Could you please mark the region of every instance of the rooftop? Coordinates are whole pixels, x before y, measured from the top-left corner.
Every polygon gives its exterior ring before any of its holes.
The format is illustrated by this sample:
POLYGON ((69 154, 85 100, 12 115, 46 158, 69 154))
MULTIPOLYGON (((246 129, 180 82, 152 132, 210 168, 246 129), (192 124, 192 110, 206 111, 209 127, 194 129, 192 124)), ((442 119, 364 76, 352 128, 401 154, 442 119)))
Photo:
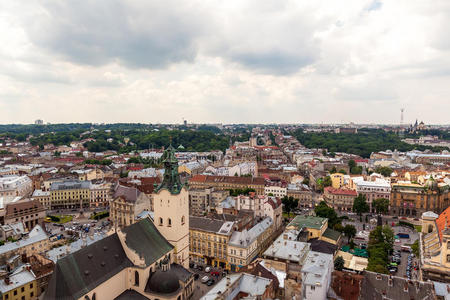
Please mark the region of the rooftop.
POLYGON ((288 224, 287 228, 291 227, 295 227, 298 229, 300 229, 304 227, 309 228, 316 229, 320 229, 324 226, 328 219, 324 218, 306 215, 298 215, 288 224))
POLYGON ((285 235, 283 233, 275 240, 263 254, 266 257, 275 258, 293 261, 302 263, 305 258, 305 256, 310 249, 310 243, 301 242, 294 240, 285 239, 285 235))

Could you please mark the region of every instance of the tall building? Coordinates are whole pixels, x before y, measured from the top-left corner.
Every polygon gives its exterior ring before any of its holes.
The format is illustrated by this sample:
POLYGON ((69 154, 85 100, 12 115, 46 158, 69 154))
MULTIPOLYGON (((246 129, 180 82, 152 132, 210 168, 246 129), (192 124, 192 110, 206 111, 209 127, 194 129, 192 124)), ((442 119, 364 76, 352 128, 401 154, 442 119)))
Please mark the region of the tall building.
POLYGON ((162 182, 155 188, 154 201, 154 222, 158 229, 167 240, 175 247, 174 252, 176 262, 188 269, 189 261, 189 197, 187 187, 181 183, 178 171, 178 161, 175 155, 175 149, 170 145, 165 151, 162 157, 165 170, 162 182))

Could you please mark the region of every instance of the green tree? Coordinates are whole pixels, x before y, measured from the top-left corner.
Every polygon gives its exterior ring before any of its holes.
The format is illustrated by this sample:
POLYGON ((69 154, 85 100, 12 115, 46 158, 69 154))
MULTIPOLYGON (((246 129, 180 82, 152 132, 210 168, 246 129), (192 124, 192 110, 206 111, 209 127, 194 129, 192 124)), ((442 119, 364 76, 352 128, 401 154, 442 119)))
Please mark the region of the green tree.
POLYGON ((384 176, 385 177, 390 177, 393 171, 391 168, 387 167, 377 167, 375 170, 375 172, 380 174, 384 176))
POLYGON ((418 257, 419 257, 420 253, 419 240, 417 239, 411 246, 412 251, 415 256, 418 257))
POLYGON ((338 223, 334 225, 333 229, 337 231, 342 233, 344 230, 344 226, 340 223, 338 223))
POLYGON ((343 231, 347 237, 349 242, 351 238, 353 238, 356 234, 356 230, 355 226, 351 225, 352 224, 346 224, 343 231))
POLYGON ((360 217, 360 220, 363 213, 367 213, 369 210, 369 206, 366 201, 366 196, 362 194, 361 194, 356 197, 355 197, 353 205, 353 212, 357 213, 360 217))
POLYGON ((373 205, 375 208, 377 213, 380 214, 385 214, 388 212, 389 206, 389 200, 384 198, 378 198, 373 201, 373 205))
POLYGON ((348 164, 350 170, 355 167, 356 167, 356 162, 354 160, 350 160, 349 159, 348 164))
POLYGON ((329 176, 325 176, 327 177, 324 177, 323 183, 323 187, 327 187, 332 185, 331 177, 329 176))
POLYGON ((328 225, 330 228, 334 228, 334 226, 338 223, 340 223, 340 219, 339 219, 335 210, 327 205, 326 202, 322 201, 314 208, 316 216, 326 218, 328 219, 328 225))
POLYGON ((333 168, 328 172, 331 174, 337 173, 337 170, 335 166, 333 166, 333 168))
POLYGON ((345 262, 342 256, 339 256, 335 259, 334 264, 334 268, 339 271, 341 271, 344 267, 345 262))
POLYGON ((341 169, 337 172, 345 175, 348 173, 343 169, 341 169))

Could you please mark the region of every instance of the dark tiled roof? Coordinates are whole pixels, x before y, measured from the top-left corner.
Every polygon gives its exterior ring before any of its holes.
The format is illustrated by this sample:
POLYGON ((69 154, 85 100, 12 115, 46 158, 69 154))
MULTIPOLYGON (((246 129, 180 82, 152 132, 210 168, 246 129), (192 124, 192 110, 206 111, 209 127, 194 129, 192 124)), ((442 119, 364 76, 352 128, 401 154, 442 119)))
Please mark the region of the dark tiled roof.
POLYGON ((150 299, 142 295, 134 290, 127 290, 125 291, 113 300, 148 300, 150 299))
POLYGON ((334 255, 338 247, 335 245, 330 243, 316 238, 317 239, 312 239, 307 242, 311 244, 311 250, 314 251, 327 254, 331 254, 334 255))
POLYGON ((133 265, 127 257, 123 249, 117 234, 112 235, 92 244, 61 259, 57 263, 46 293, 44 299, 77 299, 97 286, 110 278, 125 268, 133 265))
POLYGON ((190 229, 194 229, 211 232, 218 232, 225 222, 225 221, 217 219, 214 219, 202 217, 189 216, 189 225, 190 229))
POLYGON ((363 272, 364 278, 361 290, 361 299, 373 299, 377 300, 388 299, 402 300, 421 299, 436 299, 433 283, 429 282, 422 282, 409 280, 399 277, 382 274, 366 271, 363 272), (391 277, 392 282, 388 282, 391 277))
POLYGON ((330 239, 337 241, 341 235, 341 233, 332 229, 328 228, 324 231, 323 236, 330 239))
POLYGON ((144 219, 127 227, 122 230, 126 235, 125 243, 126 243, 128 247, 134 250, 143 258, 148 266, 166 254, 174 248, 162 235, 157 229, 149 218, 144 218, 144 219))

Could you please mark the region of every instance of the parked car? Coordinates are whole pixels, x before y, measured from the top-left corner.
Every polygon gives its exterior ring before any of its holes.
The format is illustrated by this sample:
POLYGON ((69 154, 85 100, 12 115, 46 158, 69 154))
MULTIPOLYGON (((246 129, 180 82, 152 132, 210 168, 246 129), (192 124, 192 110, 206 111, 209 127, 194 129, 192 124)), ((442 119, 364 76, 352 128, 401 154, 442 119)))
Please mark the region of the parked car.
POLYGON ((197 268, 198 270, 202 271, 203 269, 204 268, 200 265, 198 265, 197 268))
POLYGON ((210 286, 214 284, 215 282, 215 280, 214 279, 210 279, 206 282, 207 286, 210 286))
POLYGON ((211 270, 211 266, 210 268, 209 266, 205 268, 205 272, 209 273, 211 270))
POLYGON ((189 265, 190 268, 193 268, 195 264, 192 262, 190 262, 189 265))
POLYGON ((206 283, 209 279, 209 277, 207 276, 203 276, 205 277, 202 277, 201 281, 202 283, 206 283))
POLYGON ((211 271, 211 275, 214 276, 218 276, 221 274, 217 271, 211 271))
POLYGON ((194 280, 198 280, 199 279, 199 275, 200 274, 196 273, 194 275, 194 280))

